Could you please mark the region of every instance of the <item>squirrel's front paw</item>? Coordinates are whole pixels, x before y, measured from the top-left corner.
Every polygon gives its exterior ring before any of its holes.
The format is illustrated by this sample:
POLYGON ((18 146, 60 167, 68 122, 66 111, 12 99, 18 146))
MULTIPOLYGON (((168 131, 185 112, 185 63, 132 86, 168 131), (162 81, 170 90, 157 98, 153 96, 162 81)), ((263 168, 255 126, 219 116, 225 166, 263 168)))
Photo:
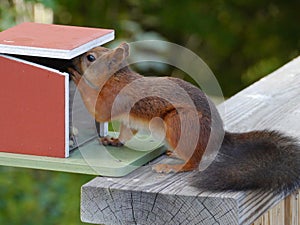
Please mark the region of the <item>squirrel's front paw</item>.
POLYGON ((99 142, 105 146, 111 146, 120 147, 124 145, 118 138, 110 137, 111 136, 107 136, 105 137, 101 137, 99 138, 99 142))

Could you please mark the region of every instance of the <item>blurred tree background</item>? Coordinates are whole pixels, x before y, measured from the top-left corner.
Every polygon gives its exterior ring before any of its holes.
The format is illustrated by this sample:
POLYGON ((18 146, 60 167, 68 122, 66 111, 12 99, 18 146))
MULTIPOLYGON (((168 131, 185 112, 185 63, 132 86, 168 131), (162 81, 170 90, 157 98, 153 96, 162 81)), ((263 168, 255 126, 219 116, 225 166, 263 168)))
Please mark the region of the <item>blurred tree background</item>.
MULTIPOLYGON (((0 0, 0 31, 24 21, 30 21, 107 28, 116 29, 116 40, 125 40, 129 42, 138 40, 153 39, 166 40, 184 46, 197 54, 205 61, 215 74, 226 98, 230 96, 299 55, 300 41, 300 29, 297 21, 300 21, 300 0, 294 0, 283 1, 279 0, 187 0, 183 1, 159 0, 90 0, 86 1, 78 0, 0 0)), ((80 186, 92 178, 91 176, 24 169, 19 169, 0 167, 0 224, 32 225, 39 224, 80 224, 79 207, 80 186)), ((163 74, 172 74, 172 68, 168 68, 163 74)))

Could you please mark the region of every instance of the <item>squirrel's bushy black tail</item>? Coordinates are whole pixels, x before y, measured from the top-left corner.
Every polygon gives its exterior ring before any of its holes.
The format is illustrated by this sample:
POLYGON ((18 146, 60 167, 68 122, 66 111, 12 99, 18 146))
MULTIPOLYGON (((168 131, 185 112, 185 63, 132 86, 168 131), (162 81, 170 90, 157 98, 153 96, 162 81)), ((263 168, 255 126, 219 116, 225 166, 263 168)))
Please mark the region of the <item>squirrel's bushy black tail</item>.
POLYGON ((235 191, 259 189, 276 192, 277 193, 282 192, 286 193, 295 190, 300 187, 300 147, 295 139, 290 137, 285 136, 278 132, 272 131, 255 131, 247 133, 226 133, 220 150, 217 156, 207 169, 198 173, 194 176, 192 185, 202 189, 216 191, 226 191, 230 190, 235 191))

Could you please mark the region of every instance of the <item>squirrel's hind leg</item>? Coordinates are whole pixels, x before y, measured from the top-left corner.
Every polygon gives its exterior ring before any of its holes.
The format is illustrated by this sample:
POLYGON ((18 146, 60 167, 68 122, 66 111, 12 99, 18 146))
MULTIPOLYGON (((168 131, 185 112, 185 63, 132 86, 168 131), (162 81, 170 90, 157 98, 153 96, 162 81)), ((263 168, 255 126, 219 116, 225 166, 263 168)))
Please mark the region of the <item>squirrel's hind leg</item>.
POLYGON ((201 124, 201 116, 199 116, 199 113, 188 109, 182 109, 182 111, 178 112, 180 109, 174 110, 170 112, 164 117, 164 121, 166 130, 166 136, 165 138, 168 145, 175 152, 170 154, 179 159, 183 160, 183 163, 177 164, 158 164, 153 166, 153 170, 160 173, 180 172, 191 171, 198 168, 203 153, 199 139, 199 132, 197 132, 201 124))

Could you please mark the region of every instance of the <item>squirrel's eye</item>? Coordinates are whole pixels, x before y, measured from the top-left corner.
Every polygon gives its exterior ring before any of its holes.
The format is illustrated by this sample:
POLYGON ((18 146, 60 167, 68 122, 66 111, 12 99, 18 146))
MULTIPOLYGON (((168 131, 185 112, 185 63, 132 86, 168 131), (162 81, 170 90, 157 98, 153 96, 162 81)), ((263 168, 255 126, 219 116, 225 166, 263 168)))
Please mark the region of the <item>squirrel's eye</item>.
POLYGON ((92 62, 96 60, 95 56, 94 56, 90 54, 88 55, 87 56, 87 60, 90 62, 92 62))

